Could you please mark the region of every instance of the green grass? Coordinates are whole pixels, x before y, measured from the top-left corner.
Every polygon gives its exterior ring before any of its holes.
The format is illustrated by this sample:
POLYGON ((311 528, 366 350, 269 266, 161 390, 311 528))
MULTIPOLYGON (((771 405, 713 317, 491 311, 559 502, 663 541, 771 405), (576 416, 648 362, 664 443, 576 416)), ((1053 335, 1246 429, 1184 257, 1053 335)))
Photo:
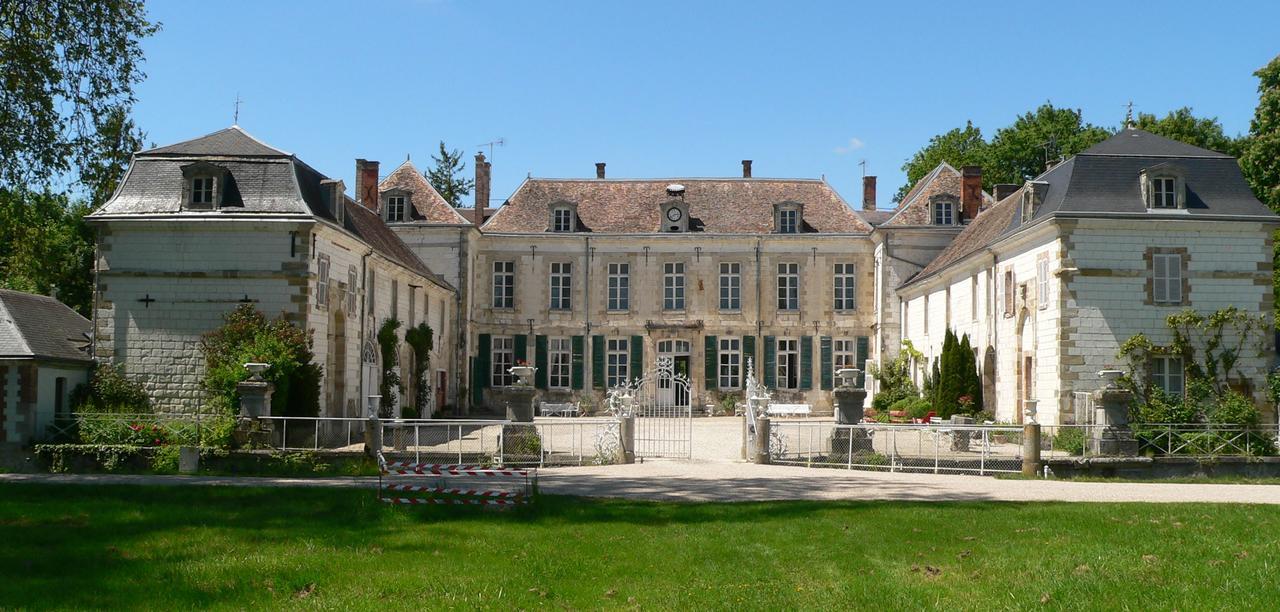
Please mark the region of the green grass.
POLYGON ((383 507, 368 490, 35 485, 2 484, 0 494, 0 608, 269 608, 302 606, 372 609, 444 608, 837 609, 856 607, 978 609, 1273 609, 1280 592, 1275 574, 1280 560, 1280 508, 1236 505, 783 502, 728 504, 671 504, 545 497, 528 510, 499 512, 471 508, 383 507))

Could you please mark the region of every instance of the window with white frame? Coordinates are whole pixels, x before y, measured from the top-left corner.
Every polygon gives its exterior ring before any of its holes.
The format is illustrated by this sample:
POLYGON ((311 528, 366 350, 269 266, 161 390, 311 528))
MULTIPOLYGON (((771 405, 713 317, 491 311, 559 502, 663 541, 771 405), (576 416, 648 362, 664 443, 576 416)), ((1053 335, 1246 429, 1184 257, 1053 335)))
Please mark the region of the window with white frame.
POLYGON ((513 378, 510 370, 514 365, 514 338, 510 336, 492 336, 491 341, 491 361, 492 365, 491 380, 493 387, 507 387, 513 385, 513 378))
POLYGON ((1047 308, 1049 299, 1049 260, 1046 258, 1041 258, 1037 260, 1037 297, 1038 307, 1042 309, 1047 308))
POLYGON ((550 266, 550 310, 571 310, 571 300, 572 278, 571 273, 572 267, 571 263, 563 262, 553 262, 550 266))
POLYGON ((719 310, 724 311, 739 311, 741 307, 741 263, 724 262, 719 265, 719 310))
POLYGON ((838 371, 842 369, 858 367, 856 363, 856 345, 854 339, 833 339, 833 371, 838 371))
POLYGON ((978 280, 978 276, 975 274, 971 276, 970 289, 971 294, 970 298, 971 321, 978 321, 978 303, 979 297, 978 280))
POLYGON ((1181 357, 1167 356, 1156 356, 1151 358, 1151 372, 1152 384, 1169 394, 1180 396, 1184 394, 1184 376, 1183 361, 1181 357))
POLYGON ((492 308, 514 309, 514 286, 515 282, 514 261, 495 261, 493 265, 493 291, 492 308))
POLYGON ((1181 254, 1163 254, 1157 253, 1152 255, 1152 278, 1152 297, 1154 302, 1158 304, 1181 304, 1182 298, 1181 254))
POLYGON ((571 385, 571 350, 570 339, 566 337, 549 338, 548 347, 548 357, 549 363, 548 384, 551 389, 569 389, 571 385))
POLYGON ((609 263, 607 273, 607 309, 611 311, 629 311, 629 263, 609 263))
POLYGON ((1177 208, 1176 185, 1176 179, 1173 177, 1155 177, 1151 180, 1152 186, 1152 208, 1170 209, 1177 208))
POLYGON ((922 317, 923 318, 922 325, 922 330, 925 335, 929 335, 929 321, 931 317, 929 306, 929 295, 927 294, 923 296, 922 317))
POLYGON ((838 311, 852 311, 856 309, 856 288, 855 265, 851 263, 835 263, 834 268, 834 309, 838 311))
POLYGON ((349 314, 356 312, 357 304, 357 271, 355 266, 351 265, 348 270, 347 301, 347 310, 349 314))
POLYGON ((330 257, 327 255, 319 255, 317 263, 316 306, 320 308, 326 308, 328 305, 328 291, 330 283, 330 257))
POLYGON ((629 378, 629 339, 625 338, 617 339, 607 339, 606 350, 606 386, 611 389, 627 383, 629 378))
POLYGON ((212 207, 215 203, 217 187, 217 179, 212 176, 198 176, 191 179, 191 206, 199 206, 212 207))
POLYGON ((777 267, 777 310, 794 311, 799 310, 799 266, 795 263, 779 263, 777 267))
POLYGON ((789 207, 781 207, 778 212, 778 233, 787 234, 799 233, 799 213, 798 209, 789 207))
POLYGON ((406 220, 407 210, 406 198, 403 196, 391 196, 387 198, 386 215, 387 222, 403 222, 406 220))
POLYGON ((777 387, 781 389, 799 389, 800 367, 798 340, 794 339, 778 339, 777 343, 776 360, 777 358, 776 381, 777 387))
POLYGON ((664 264, 664 279, 663 310, 685 310, 685 267, 683 263, 677 262, 669 262, 664 264))
POLYGON ((900 300, 900 307, 902 326, 902 333, 904 337, 909 337, 910 333, 909 304, 906 300, 900 300))
POLYGON ((955 212, 955 202, 946 201, 944 202, 938 202, 934 204, 933 224, 938 225, 950 225, 954 224, 955 212))
POLYGON ((741 387, 741 373, 742 361, 741 338, 727 338, 723 337, 718 339, 719 377, 719 389, 724 390, 737 389, 741 387))
POLYGON ((571 209, 567 207, 558 207, 553 210, 552 227, 552 232, 573 232, 573 213, 571 209))

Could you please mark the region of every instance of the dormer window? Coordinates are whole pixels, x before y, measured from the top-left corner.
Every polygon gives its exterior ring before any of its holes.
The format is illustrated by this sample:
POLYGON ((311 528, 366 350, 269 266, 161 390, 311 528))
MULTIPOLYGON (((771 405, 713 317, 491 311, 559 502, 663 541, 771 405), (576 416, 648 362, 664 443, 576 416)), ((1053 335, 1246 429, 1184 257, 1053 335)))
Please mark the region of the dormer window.
POLYGON ((238 198, 234 185, 226 168, 206 162, 200 161, 181 167, 183 179, 183 208, 195 210, 211 210, 219 208, 230 202, 234 205, 238 198))
POLYGON ((1140 177, 1142 195, 1148 210, 1176 210, 1186 208, 1186 199, 1185 172, 1179 165, 1167 162, 1142 170, 1140 177))
POLYGON ((953 225, 955 222, 955 214, 956 206, 955 202, 949 201, 934 202, 933 217, 933 225, 953 225))
POLYGON ((567 207, 558 207, 553 210, 552 219, 552 231, 559 233, 567 233, 573 231, 573 211, 567 207))
POLYGON ((197 176, 192 179, 191 192, 191 203, 193 207, 201 207, 212 208, 215 203, 217 180, 214 176, 197 176))
POLYGON ((403 222, 406 220, 407 206, 406 198, 403 196, 391 196, 387 198, 386 209, 386 221, 389 223, 403 222))
POLYGON ((1176 194, 1176 178, 1167 176, 1160 176, 1152 179, 1152 208, 1173 209, 1178 208, 1178 204, 1176 194))
POLYGON ((799 211, 793 208, 781 208, 778 214, 777 227, 778 233, 785 234, 791 234, 798 233, 799 225, 799 211))

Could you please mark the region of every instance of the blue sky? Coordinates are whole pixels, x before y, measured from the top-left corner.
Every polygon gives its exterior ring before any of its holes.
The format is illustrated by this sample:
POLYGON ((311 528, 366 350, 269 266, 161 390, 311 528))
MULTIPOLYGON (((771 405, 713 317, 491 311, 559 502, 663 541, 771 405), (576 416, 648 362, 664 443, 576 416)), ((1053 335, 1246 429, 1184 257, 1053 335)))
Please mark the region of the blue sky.
POLYGON ((493 206, 510 194, 528 174, 545 177, 594 177, 594 162, 607 161, 609 177, 739 176, 741 159, 753 159, 756 177, 824 177, 857 207, 862 159, 879 179, 879 205, 885 208, 904 177, 899 167, 931 137, 971 120, 988 135, 1046 100, 1083 111, 1088 122, 1119 126, 1129 99, 1138 111, 1160 114, 1184 105, 1221 120, 1229 134, 1245 132, 1257 101, 1255 71, 1280 52, 1280 2, 1162 2, 1157 9, 1126 2, 1011 3, 947 2, 767 2, 368 0, 361 2, 195 2, 164 0, 148 7, 164 28, 145 43, 147 79, 137 90, 136 118, 152 143, 169 144, 231 125, 234 99, 241 96, 241 127, 353 186, 355 157, 380 160, 386 175, 409 155, 424 170, 440 140, 466 153, 469 174, 477 143, 506 138, 493 157, 493 206))

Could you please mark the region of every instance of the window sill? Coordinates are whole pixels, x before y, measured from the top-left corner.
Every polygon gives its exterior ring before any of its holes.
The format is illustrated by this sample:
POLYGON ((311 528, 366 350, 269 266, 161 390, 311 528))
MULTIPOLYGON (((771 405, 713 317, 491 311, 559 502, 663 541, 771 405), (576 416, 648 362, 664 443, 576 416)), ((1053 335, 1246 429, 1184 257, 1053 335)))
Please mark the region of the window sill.
POLYGON ((723 315, 738 315, 742 314, 742 310, 740 309, 721 309, 717 311, 723 315))
POLYGON ((630 314, 630 309, 610 309, 605 311, 607 315, 626 315, 630 314))
POLYGON ((840 315, 856 315, 859 311, 855 308, 851 309, 835 309, 833 314, 840 315))

